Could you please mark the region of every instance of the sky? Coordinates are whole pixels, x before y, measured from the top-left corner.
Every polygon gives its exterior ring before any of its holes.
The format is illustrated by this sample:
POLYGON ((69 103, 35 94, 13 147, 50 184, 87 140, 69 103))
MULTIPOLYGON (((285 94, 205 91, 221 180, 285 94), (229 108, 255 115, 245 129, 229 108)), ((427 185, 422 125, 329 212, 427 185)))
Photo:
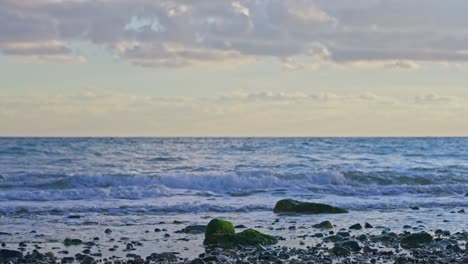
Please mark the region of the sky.
POLYGON ((350 136, 468 136, 468 0, 456 0, 193 0, 0 0, 0 136, 350 136))

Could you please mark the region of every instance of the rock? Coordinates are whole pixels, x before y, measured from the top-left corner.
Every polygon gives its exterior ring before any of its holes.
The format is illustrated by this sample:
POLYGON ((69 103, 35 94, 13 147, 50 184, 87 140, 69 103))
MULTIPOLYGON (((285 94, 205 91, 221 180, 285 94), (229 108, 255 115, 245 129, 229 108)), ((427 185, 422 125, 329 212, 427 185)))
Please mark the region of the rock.
POLYGON ((340 243, 340 246, 345 248, 351 251, 352 251, 356 252, 361 250, 361 247, 360 247, 358 242, 354 240, 348 240, 340 243))
POLYGON ((233 240, 234 238, 235 230, 234 226, 231 222, 221 219, 212 219, 208 224, 206 228, 204 244, 206 245, 209 244, 217 244, 222 241, 224 242, 228 242, 233 240))
POLYGON ((206 232, 206 226, 204 225, 191 225, 186 227, 179 231, 182 233, 195 234, 202 234, 206 232))
POLYGON ((158 253, 153 253, 151 254, 151 258, 158 263, 161 262, 173 262, 177 261, 177 256, 174 254, 170 252, 163 252, 163 253, 156 254, 158 253))
POLYGON ((239 233, 235 234, 235 243, 238 245, 243 245, 254 246, 259 244, 262 245, 267 245, 276 244, 278 241, 275 237, 265 234, 253 229, 248 229, 239 233))
POLYGON ((24 255, 19 251, 5 249, 1 249, 0 252, 0 259, 4 259, 4 260, 12 258, 20 258, 24 255))
POLYGON ((331 222, 329 221, 324 221, 318 224, 313 225, 314 228, 323 229, 329 229, 333 228, 333 226, 331 222))
POLYGON ((400 243, 402 247, 406 249, 417 248, 422 247, 422 245, 429 243, 433 241, 433 237, 429 234, 425 232, 419 232, 421 233, 416 233, 410 234, 401 239, 400 243))
POLYGON ((274 213, 300 213, 311 214, 334 213, 348 213, 348 211, 344 209, 332 206, 325 204, 318 203, 302 202, 291 199, 284 199, 277 202, 274 209, 274 213))
POLYGON ((241 224, 242 225, 236 225, 235 228, 238 229, 236 228, 240 229, 243 229, 248 228, 246 226, 241 224))
POLYGON ((418 210, 421 209, 417 206, 410 206, 409 208, 413 210, 418 210))
POLYGON ((82 264, 96 264, 96 260, 95 262, 94 258, 87 256, 79 263, 82 264))
POLYGON ((201 258, 197 258, 193 260, 189 263, 192 264, 204 264, 205 263, 201 258))
POLYGON ((104 233, 107 234, 113 233, 112 232, 112 230, 108 228, 106 229, 105 229, 104 233))
POLYGON ((339 246, 336 246, 331 249, 330 248, 330 253, 335 255, 338 256, 346 256, 350 255, 350 251, 347 249, 343 247, 339 246))
POLYGON ((465 211, 466 210, 462 209, 456 212, 460 213, 465 213, 465 211))
POLYGON ((373 226, 369 223, 366 222, 364 226, 366 228, 373 228, 373 226))
POLYGON ((362 229, 362 225, 358 223, 356 224, 355 224, 349 227, 349 229, 358 230, 362 229))
POLYGON ((82 217, 79 215, 71 215, 66 218, 73 219, 79 219, 82 217))
POLYGON ((61 263, 63 264, 68 263, 72 263, 76 260, 75 259, 74 257, 65 257, 61 259, 61 263))
POLYGON ((82 240, 78 239, 74 239, 66 238, 63 242, 64 245, 67 246, 75 245, 79 245, 83 243, 82 240))

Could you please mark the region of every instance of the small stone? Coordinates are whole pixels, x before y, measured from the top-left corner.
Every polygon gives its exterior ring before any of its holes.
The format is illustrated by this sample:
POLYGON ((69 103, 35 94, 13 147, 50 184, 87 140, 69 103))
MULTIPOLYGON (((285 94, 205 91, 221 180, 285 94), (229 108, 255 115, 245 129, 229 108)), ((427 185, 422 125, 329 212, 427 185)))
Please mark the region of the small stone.
POLYGON ((358 223, 356 224, 355 224, 349 227, 349 229, 358 230, 362 229, 362 225, 358 223))
POLYGON ((366 228, 373 228, 373 226, 369 223, 366 222, 364 226, 366 228))
POLYGON ((106 233, 104 234, 108 234, 112 233, 112 230, 108 228, 107 229, 106 228, 104 232, 106 233))

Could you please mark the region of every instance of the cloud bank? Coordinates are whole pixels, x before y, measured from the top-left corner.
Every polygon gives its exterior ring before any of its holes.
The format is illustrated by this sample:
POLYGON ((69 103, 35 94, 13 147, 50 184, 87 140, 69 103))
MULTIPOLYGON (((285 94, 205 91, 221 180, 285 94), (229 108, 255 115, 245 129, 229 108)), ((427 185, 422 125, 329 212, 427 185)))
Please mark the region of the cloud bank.
POLYGON ((5 125, 0 128, 0 135, 7 136, 143 136, 297 136, 399 136, 403 134, 407 136, 449 136, 464 135, 468 129, 468 98, 448 96, 431 93, 413 97, 399 98, 386 97, 373 94, 340 95, 329 93, 308 94, 297 92, 276 93, 267 91, 254 93, 242 92, 226 94, 215 97, 164 97, 140 96, 110 92, 86 91, 75 95, 48 94, 17 96, 0 95, 0 123, 5 125))
POLYGON ((240 63, 273 57, 282 62, 285 69, 299 69, 322 63, 332 63, 356 65, 377 64, 390 68, 416 69, 419 62, 464 63, 468 61, 468 15, 468 0, 416 0, 412 1, 402 0, 236 0, 157 0, 1 0, 0 5, 0 49, 3 54, 28 59, 85 62, 86 58, 71 48, 75 42, 86 42, 105 47, 119 59, 141 66, 150 67, 183 67, 204 64, 240 63))

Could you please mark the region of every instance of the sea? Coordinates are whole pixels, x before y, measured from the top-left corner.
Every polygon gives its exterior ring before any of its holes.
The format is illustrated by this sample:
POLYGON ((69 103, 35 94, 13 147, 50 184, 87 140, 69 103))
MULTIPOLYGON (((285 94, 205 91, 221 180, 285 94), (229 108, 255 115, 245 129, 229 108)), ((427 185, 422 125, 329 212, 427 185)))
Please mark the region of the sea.
POLYGON ((219 217, 281 236, 289 236, 283 243, 298 244, 296 239, 291 239, 289 226, 307 226, 328 219, 341 228, 359 222, 401 230, 405 228, 462 230, 468 227, 468 215, 458 212, 468 207, 468 138, 440 138, 0 138, 0 234, 0 241, 11 243, 26 241, 43 243, 45 248, 60 244, 65 237, 77 237, 87 239, 104 234, 104 229, 112 229, 116 238, 129 237, 145 241, 146 250, 177 251, 186 256, 196 255, 203 250, 201 241, 203 236, 183 241, 173 232, 189 224, 206 224, 211 218, 219 217), (277 200, 285 198, 330 204, 348 209, 351 213, 343 215, 331 215, 283 216, 274 214, 272 210, 277 200), (166 230, 171 237, 161 237, 153 231, 157 228, 166 230), (286 230, 270 227, 278 218, 286 230))

